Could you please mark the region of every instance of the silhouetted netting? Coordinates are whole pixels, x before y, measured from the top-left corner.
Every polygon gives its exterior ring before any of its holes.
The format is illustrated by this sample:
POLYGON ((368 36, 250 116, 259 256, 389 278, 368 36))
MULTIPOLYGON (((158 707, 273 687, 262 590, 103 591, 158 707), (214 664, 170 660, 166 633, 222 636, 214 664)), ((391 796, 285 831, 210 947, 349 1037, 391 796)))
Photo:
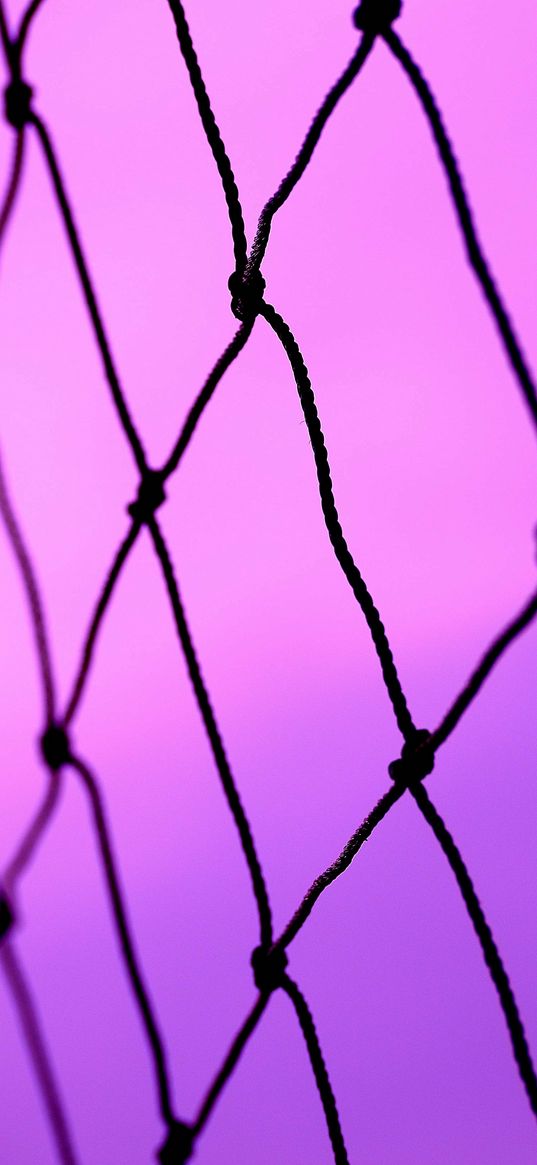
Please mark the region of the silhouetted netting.
POLYGON ((91 616, 74 683, 65 707, 58 706, 42 598, 32 558, 4 477, 0 472, 0 508, 29 605, 45 704, 40 756, 48 774, 47 792, 3 875, 0 908, 1 963, 19 1013, 21 1027, 61 1161, 73 1165, 79 1158, 17 951, 17 891, 19 880, 36 853, 61 798, 63 770, 71 768, 87 794, 125 974, 145 1032, 163 1129, 156 1152, 161 1165, 178 1165, 190 1158, 242 1054, 277 990, 288 995, 306 1044, 336 1163, 348 1162, 344 1131, 311 1011, 288 967, 288 950, 322 894, 350 865, 362 846, 400 798, 410 796, 432 830, 450 866, 475 933, 506 1024, 513 1058, 532 1111, 537 1117, 537 1078, 512 985, 469 873, 457 845, 426 791, 425 781, 433 771, 437 755, 503 654, 537 614, 537 591, 492 643, 438 725, 432 731, 416 726, 379 610, 348 544, 338 516, 327 449, 306 362, 288 323, 266 297, 262 267, 273 219, 302 178, 335 109, 361 73, 381 37, 412 88, 427 120, 471 266, 533 425, 537 428, 537 398, 535 385, 513 325, 483 251, 455 153, 430 86, 394 26, 401 13, 400 0, 362 0, 353 17, 359 39, 355 53, 322 102, 290 170, 262 209, 253 243, 248 247, 239 192, 205 84, 182 5, 170 0, 170 36, 176 36, 209 147, 217 167, 229 216, 235 260, 228 287, 238 328, 197 395, 163 466, 151 466, 129 408, 51 132, 36 106, 24 66, 25 47, 41 5, 33 0, 14 33, 0 2, 0 33, 10 78, 5 94, 5 118, 13 130, 13 163, 0 213, 0 244, 4 241, 21 186, 28 135, 33 133, 44 156, 116 414, 140 476, 137 495, 127 507, 130 524, 107 575, 91 616), (203 414, 227 371, 245 348, 259 319, 268 325, 287 356, 310 439, 324 521, 334 554, 366 621, 402 740, 401 755, 389 765, 389 786, 333 863, 318 875, 280 935, 274 931, 269 892, 249 819, 244 807, 190 631, 172 559, 158 517, 172 475, 176 473, 203 414), (214 762, 237 831, 258 911, 259 939, 251 958, 256 1000, 191 1120, 178 1112, 172 1096, 165 1037, 155 1017, 150 990, 142 974, 117 871, 110 829, 99 783, 89 763, 75 751, 69 737, 90 678, 95 650, 115 587, 142 532, 150 539, 173 615, 176 632, 214 762))

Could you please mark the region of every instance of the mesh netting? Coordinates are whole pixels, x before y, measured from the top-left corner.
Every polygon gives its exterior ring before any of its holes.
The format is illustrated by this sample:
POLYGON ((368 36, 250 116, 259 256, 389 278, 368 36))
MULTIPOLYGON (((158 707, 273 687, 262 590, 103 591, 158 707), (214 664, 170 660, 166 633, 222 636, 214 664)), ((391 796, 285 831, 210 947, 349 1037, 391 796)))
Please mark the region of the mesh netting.
POLYGON ((228 284, 236 331, 196 396, 165 461, 157 467, 149 463, 143 438, 131 413, 51 132, 40 111, 24 66, 24 50, 42 4, 33 0, 13 33, 0 3, 0 32, 10 79, 5 92, 5 117, 14 133, 12 168, 0 213, 0 245, 4 242, 21 187, 29 136, 34 136, 45 160, 114 409, 139 477, 138 493, 126 505, 129 523, 93 608, 74 681, 64 706, 59 703, 38 573, 4 475, 0 472, 0 508, 28 601, 42 683, 44 723, 40 738, 41 758, 48 775, 46 793, 3 874, 0 907, 1 958, 54 1137, 59 1161, 71 1163, 79 1160, 17 949, 18 883, 36 855, 52 817, 61 805, 63 771, 71 769, 87 796, 125 974, 145 1035, 164 1132, 157 1155, 162 1164, 178 1165, 191 1157, 217 1104, 276 992, 284 992, 293 1007, 309 1056, 335 1161, 340 1165, 349 1161, 337 1102, 310 1007, 289 968, 289 949, 326 889, 338 879, 397 802, 410 797, 431 830, 450 867, 475 934, 506 1024, 513 1060, 532 1111, 537 1116, 537 1078, 512 984, 460 849, 426 789, 440 751, 508 648, 527 628, 537 612, 537 591, 497 635, 437 725, 429 730, 416 724, 382 617, 346 537, 338 513, 328 450, 305 357, 288 322, 271 302, 262 269, 274 218, 301 181, 338 105, 365 68, 380 38, 413 90, 427 123, 471 266, 531 422, 537 428, 537 393, 523 350, 483 250, 457 159, 435 98, 428 83, 397 30, 402 6, 395 0, 362 0, 353 17, 358 39, 356 51, 323 100, 291 168, 263 207, 251 246, 247 240, 242 207, 233 169, 210 101, 182 5, 170 0, 170 36, 175 34, 208 144, 217 168, 229 218, 235 263, 228 284), (366 623, 401 740, 401 753, 389 766, 387 789, 333 862, 315 880, 282 930, 275 930, 269 889, 252 829, 192 637, 160 513, 200 421, 226 373, 247 346, 259 321, 264 321, 287 358, 310 441, 322 513, 333 553, 366 623), (71 735, 92 674, 96 649, 115 589, 141 536, 149 539, 162 580, 204 731, 237 834, 257 908, 258 942, 250 957, 256 998, 192 1119, 187 1119, 173 1100, 165 1035, 159 1024, 129 922, 100 784, 87 760, 75 748, 71 735))

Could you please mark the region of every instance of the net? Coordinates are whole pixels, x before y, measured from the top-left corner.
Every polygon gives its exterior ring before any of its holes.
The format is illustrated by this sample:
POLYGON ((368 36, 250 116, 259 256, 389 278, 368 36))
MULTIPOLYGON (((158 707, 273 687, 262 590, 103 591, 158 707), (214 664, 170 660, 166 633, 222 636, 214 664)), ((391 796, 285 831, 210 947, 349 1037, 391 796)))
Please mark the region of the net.
POLYGON ((365 842, 402 796, 412 798, 449 863, 505 1020, 513 1057, 532 1112, 537 1116, 537 1078, 514 992, 482 905, 457 844, 427 792, 424 781, 432 774, 436 757, 510 645, 525 631, 537 612, 537 591, 498 634, 435 729, 428 731, 415 724, 381 615, 344 534, 337 507, 327 446, 305 357, 288 323, 268 299, 261 267, 269 245, 272 220, 301 181, 334 111, 365 68, 378 40, 382 39, 413 90, 427 120, 470 263, 532 424, 537 427, 537 393, 523 350, 483 250, 457 159, 432 90, 395 27, 401 7, 397 0, 362 0, 353 17, 360 38, 354 55, 323 100, 291 168, 261 212, 253 242, 248 246, 241 202, 232 166, 210 101, 182 5, 168 0, 173 26, 205 135, 217 168, 228 212, 235 262, 228 284, 237 330, 201 388, 164 463, 156 468, 149 463, 144 442, 131 414, 52 135, 38 108, 24 69, 24 51, 41 3, 33 0, 13 34, 0 3, 0 32, 10 80, 5 92, 5 118, 14 131, 13 164, 0 214, 0 245, 4 242, 21 186, 28 134, 35 134, 45 160, 117 419, 139 476, 138 495, 128 504, 129 528, 113 560, 91 615, 75 679, 64 708, 58 702, 41 589, 3 471, 0 476, 0 507, 29 606, 42 685, 45 727, 41 735, 41 755, 49 777, 46 793, 4 873, 0 911, 1 957, 5 978, 16 1003, 31 1060, 54 1136, 59 1161, 79 1160, 16 945, 18 885, 61 802, 63 772, 70 769, 79 780, 88 799, 126 979, 143 1025, 165 1134, 157 1153, 162 1165, 177 1165, 192 1157, 212 1113, 276 991, 287 994, 306 1045, 336 1163, 349 1161, 337 1103, 311 1011, 295 978, 289 973, 287 952, 325 890, 348 868, 365 842), (401 754, 389 767, 390 785, 333 863, 316 878, 284 928, 276 934, 267 882, 189 626, 173 562, 158 513, 204 413, 229 368, 246 348, 259 318, 264 320, 287 357, 310 441, 323 517, 334 555, 365 620, 402 742, 401 754), (71 733, 90 680, 97 647, 115 588, 143 531, 149 537, 162 578, 200 717, 241 847, 257 909, 259 936, 250 960, 257 997, 191 1121, 180 1115, 173 1100, 166 1044, 140 963, 127 913, 102 791, 90 764, 73 748, 71 733))

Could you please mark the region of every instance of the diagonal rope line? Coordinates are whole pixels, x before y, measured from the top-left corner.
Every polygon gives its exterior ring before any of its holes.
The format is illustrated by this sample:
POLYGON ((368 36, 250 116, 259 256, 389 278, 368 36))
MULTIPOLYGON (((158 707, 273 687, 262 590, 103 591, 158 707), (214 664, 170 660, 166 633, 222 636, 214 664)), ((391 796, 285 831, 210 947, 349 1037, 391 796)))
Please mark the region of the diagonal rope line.
POLYGON ((13 152, 11 169, 5 194, 0 207, 0 252, 3 245, 6 232, 12 216, 21 187, 21 183, 23 172, 25 145, 25 135, 23 131, 17 133, 13 152))
POLYGON ((224 744, 215 716, 192 640, 170 557, 158 523, 154 517, 147 523, 156 554, 160 563, 173 614, 176 629, 192 686, 227 802, 236 825, 249 872, 259 917, 261 945, 270 946, 272 942, 272 916, 267 888, 250 826, 232 774, 224 744))
POLYGON ((533 1112, 537 1117, 537 1079, 521 1018, 511 985, 496 943, 467 869, 456 844, 440 815, 432 803, 423 785, 418 783, 410 791, 424 818, 431 828, 455 876, 460 893, 480 944, 484 960, 497 992, 501 1009, 505 1018, 512 1046, 513 1054, 533 1112))
POLYGON ((392 704, 398 726, 405 740, 413 735, 415 728, 400 681, 384 626, 367 586, 353 558, 344 536, 335 502, 330 467, 325 441, 308 372, 299 347, 290 329, 278 312, 269 303, 263 303, 261 313, 280 341, 286 353, 292 370, 312 447, 317 475, 322 510, 329 537, 337 559, 366 620, 379 659, 386 688, 392 704))
POLYGON ((341 1127, 338 1109, 312 1014, 304 997, 297 984, 289 975, 284 975, 282 982, 282 988, 289 998, 294 1008, 304 1039, 325 1117, 334 1157, 335 1165, 350 1165, 341 1127))
POLYGON ((266 203, 260 215, 254 240, 248 262, 248 268, 259 267, 263 259, 268 242, 273 218, 277 212, 285 203, 303 175, 312 159, 314 151, 327 124, 337 105, 358 75, 366 61, 373 47, 374 39, 367 34, 362 37, 357 49, 346 68, 334 86, 330 89, 312 123, 294 162, 276 191, 266 203))
POLYGON ((394 784, 379 800, 373 809, 355 831, 339 855, 314 881, 275 944, 279 948, 284 948, 290 945, 303 926, 321 895, 350 865, 362 847, 393 806, 401 797, 404 789, 394 784))
POLYGON ((27 38, 36 15, 43 4, 44 0, 31 0, 21 19, 17 36, 15 41, 19 61, 21 62, 27 38))
POLYGON ((113 593, 123 568, 136 541, 141 527, 139 523, 133 522, 117 551, 98 598, 89 626, 82 650, 80 661, 71 693, 68 700, 63 718, 64 725, 69 726, 78 712, 84 691, 91 670, 96 646, 103 620, 110 608, 113 593))
POLYGON ((524 396, 535 427, 537 427, 537 393, 534 381, 516 333, 504 303, 498 286, 492 274, 479 237, 459 166, 444 124, 443 118, 434 96, 423 74, 398 35, 391 28, 382 34, 386 44, 400 64, 414 89, 427 119, 435 142, 437 153, 446 177, 470 264, 473 269, 498 331, 508 360, 524 396))
POLYGON ((34 638, 42 686, 46 721, 53 720, 55 712, 55 685, 49 640, 44 609, 34 567, 23 536, 22 531, 9 496, 6 478, 1 457, 0 460, 0 514, 19 569, 30 614, 30 620, 34 638))
POLYGON ((528 628, 537 614, 537 592, 535 592, 521 611, 495 639, 470 677, 467 683, 446 714, 438 727, 432 734, 435 750, 444 743, 451 734, 468 708, 473 702, 496 665, 509 646, 520 638, 524 630, 528 628))
POLYGON ((146 1038, 152 1054, 161 1114, 165 1123, 170 1126, 175 1120, 171 1095, 171 1087, 164 1045, 148 990, 144 981, 128 919, 108 825, 102 795, 94 776, 86 764, 77 755, 71 755, 67 764, 78 774, 88 796, 112 913, 116 933, 119 940, 121 955, 145 1030, 146 1038))
POLYGON ((183 7, 179 0, 167 0, 174 21, 181 52, 187 68, 190 81, 197 105, 201 121, 216 164, 224 192, 231 226, 236 268, 241 270, 245 267, 247 255, 247 246, 243 214, 235 178, 209 98, 194 47, 183 7))
POLYGON ((34 1002, 18 955, 12 941, 4 941, 0 947, 0 962, 8 985, 17 1010, 18 1018, 31 1059, 33 1069, 61 1165, 77 1165, 78 1158, 75 1152, 73 1140, 56 1081, 51 1061, 34 1002))
POLYGON ((203 1100, 192 1128, 195 1138, 199 1137, 205 1127, 224 1088, 229 1081, 235 1070, 242 1054, 265 1011, 270 997, 266 995, 259 995, 254 1005, 237 1034, 227 1054, 223 1063, 203 1100))
POLYGON ((34 860, 41 841, 58 809, 62 792, 61 773, 47 774, 47 782, 45 793, 39 806, 23 835, 13 856, 5 868, 1 881, 11 905, 15 905, 15 898, 18 882, 34 860))
POLYGON ((189 411, 173 448, 161 471, 165 480, 176 470, 192 438, 203 413, 210 402, 224 374, 243 350, 251 334, 253 323, 243 323, 216 363, 189 411))
POLYGON ((97 300, 88 265, 83 251, 80 237, 50 134, 43 120, 33 111, 29 122, 34 126, 43 151, 54 190, 58 207, 74 261, 79 282, 93 329, 96 342, 102 361, 107 382, 111 391, 117 414, 139 470, 142 474, 147 468, 146 456, 141 441, 130 414, 112 355, 110 344, 102 315, 97 300))

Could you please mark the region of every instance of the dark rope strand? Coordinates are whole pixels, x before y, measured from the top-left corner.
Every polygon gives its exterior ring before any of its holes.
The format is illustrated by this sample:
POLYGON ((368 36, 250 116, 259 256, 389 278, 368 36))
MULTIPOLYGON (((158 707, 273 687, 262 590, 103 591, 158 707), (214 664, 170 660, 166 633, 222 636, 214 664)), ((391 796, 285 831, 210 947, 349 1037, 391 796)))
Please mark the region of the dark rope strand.
POLYGON ((410 787, 410 791, 423 816, 431 828, 445 855, 454 874, 465 906, 481 946, 483 957, 493 983, 496 989, 511 1041, 514 1057, 533 1113, 537 1116, 537 1080, 523 1025, 511 985, 493 936, 467 869, 454 840, 440 815, 430 800, 423 784, 418 781, 410 787))
POLYGON ((17 133, 13 152, 12 163, 5 195, 0 208, 0 251, 3 245, 6 233, 17 199, 20 190, 23 171, 25 140, 25 135, 23 130, 17 133))
POLYGON ((243 1052, 258 1024, 267 1006, 270 995, 259 995, 254 1006, 251 1010, 236 1036, 219 1071, 204 1098, 192 1128, 194 1136, 198 1137, 203 1130, 209 1119, 216 1103, 235 1070, 243 1052))
POLYGON ((90 623, 83 647, 77 672, 62 721, 66 727, 71 723, 79 707, 91 669, 95 649, 104 618, 110 606, 113 593, 127 559, 136 541, 141 528, 140 522, 133 522, 119 547, 98 598, 90 623))
POLYGON ((477 695, 498 661, 506 650, 522 633, 531 623, 537 613, 537 592, 535 592, 520 613, 514 618, 494 641, 488 650, 436 730, 432 734, 432 743, 435 750, 445 742, 477 695))
POLYGON ((161 1114, 166 1124, 171 1125, 175 1119, 171 1097, 171 1088, 164 1046, 147 988, 144 983, 128 921, 126 909, 102 798, 97 781, 87 766, 79 757, 71 755, 68 763, 79 775, 88 795, 115 928, 123 961, 144 1027, 154 1066, 161 1114))
POLYGON ((356 78, 372 49, 374 40, 371 36, 364 34, 356 51, 342 74, 327 94, 313 120, 295 160, 274 194, 269 198, 260 215, 255 236, 247 266, 248 271, 253 267, 259 268, 265 253, 270 233, 272 221, 276 213, 285 203, 308 167, 325 126, 340 100, 356 78))
POLYGON ((280 948, 285 948, 289 946, 303 926, 323 892, 348 868, 363 845, 369 838, 379 824, 403 794, 405 788, 393 784, 380 799, 346 844, 337 859, 315 879, 291 919, 274 945, 280 948))
POLYGON ((252 320, 241 326, 215 365, 194 401, 188 413, 178 438, 168 458, 161 471, 163 479, 167 479, 177 468, 191 440, 198 423, 205 409, 210 401, 224 374, 245 347, 253 328, 254 321, 252 320))
POLYGON ((16 40, 16 47, 19 61, 21 61, 26 42, 30 29, 32 23, 43 3, 43 0, 32 0, 28 6, 21 19, 16 40))
POLYGON ((340 522, 333 491, 330 467, 324 436, 308 372, 301 352, 295 339, 288 326, 273 306, 263 301, 260 312, 279 339, 287 355, 294 377, 314 456, 322 510, 328 534, 338 562, 365 617, 379 659, 386 688, 393 707, 398 726, 405 740, 409 739, 416 731, 400 681, 384 626, 370 593, 347 545, 340 522))
POLYGON ((103 362, 106 377, 113 399, 120 424, 127 439, 138 468, 142 474, 148 468, 144 449, 130 414, 114 362, 104 322, 99 308, 88 265, 83 252, 81 241, 58 162, 48 129, 43 120, 33 111, 29 120, 35 128, 42 147, 57 200, 58 207, 69 243, 83 295, 91 322, 96 343, 103 362))
POLYGON ((0 959, 8 985, 15 1003, 20 1024, 28 1050, 35 1078, 38 1086, 60 1162, 64 1165, 77 1165, 77 1159, 66 1115, 55 1078, 49 1054, 40 1025, 35 1004, 32 998, 20 961, 10 940, 5 940, 0 948, 0 959))
POLYGON ((167 0, 175 25, 180 48, 188 73, 204 131, 218 170, 225 196, 232 231, 235 265, 238 270, 243 270, 246 263, 247 253, 247 246, 243 214, 235 178, 207 92, 183 7, 179 0, 167 0))
POLYGON ((157 520, 154 516, 148 523, 156 555, 161 567, 179 640, 198 707, 227 802, 237 828, 250 876, 259 916, 261 945, 268 947, 272 942, 272 916, 266 884, 249 822, 242 804, 197 657, 183 607, 171 559, 157 520))
POLYGON ((0 457, 0 512, 12 550, 18 565, 30 613, 30 617, 41 678, 46 720, 50 721, 54 718, 55 706, 55 686, 52 662, 43 603, 37 581, 35 569, 10 499, 2 462, 0 457))
POLYGON ((295 981, 289 975, 284 974, 281 985, 294 1007, 305 1042, 324 1113, 330 1140, 336 1165, 350 1165, 341 1127, 339 1113, 311 1011, 303 995, 295 981))
POLYGON ((26 830, 12 858, 6 867, 2 876, 2 882, 6 890, 9 900, 13 903, 19 880, 29 867, 35 857, 38 848, 54 816, 59 804, 62 790, 62 775, 59 771, 54 773, 47 772, 47 784, 45 794, 32 820, 26 830))
POLYGON ((11 39, 7 22, 3 0, 0 0, 0 39, 8 67, 12 74, 16 70, 17 64, 17 58, 16 47, 11 39))
POLYGON ((480 241, 457 160, 434 96, 423 74, 396 32, 391 28, 383 32, 383 38, 411 82, 427 118, 448 183, 469 259, 500 335, 509 363, 522 391, 531 414, 533 422, 537 428, 537 393, 532 375, 497 285, 491 272, 480 241))

